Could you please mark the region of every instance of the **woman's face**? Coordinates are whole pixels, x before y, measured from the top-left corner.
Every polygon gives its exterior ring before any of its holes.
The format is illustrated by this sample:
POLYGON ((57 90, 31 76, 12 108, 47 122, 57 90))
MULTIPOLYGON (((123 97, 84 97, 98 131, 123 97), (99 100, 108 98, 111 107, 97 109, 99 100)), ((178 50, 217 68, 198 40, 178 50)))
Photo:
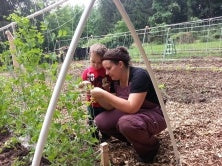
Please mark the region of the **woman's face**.
POLYGON ((118 80, 120 79, 121 71, 121 67, 120 63, 116 64, 109 60, 104 60, 102 63, 102 64, 106 71, 106 74, 110 76, 112 80, 118 80))

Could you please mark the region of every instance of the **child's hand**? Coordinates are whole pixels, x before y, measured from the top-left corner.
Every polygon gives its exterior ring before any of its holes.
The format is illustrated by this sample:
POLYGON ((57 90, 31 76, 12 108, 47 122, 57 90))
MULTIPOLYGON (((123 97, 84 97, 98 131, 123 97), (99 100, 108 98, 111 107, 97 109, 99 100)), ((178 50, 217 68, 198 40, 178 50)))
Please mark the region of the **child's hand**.
POLYGON ((80 88, 84 88, 90 86, 91 86, 91 82, 88 81, 84 81, 80 83, 78 87, 80 88))
POLYGON ((80 93, 83 95, 80 95, 86 99, 83 99, 89 102, 90 101, 91 102, 92 101, 91 98, 90 90, 93 88, 94 88, 90 81, 85 81, 81 82, 78 86, 80 89, 80 93))

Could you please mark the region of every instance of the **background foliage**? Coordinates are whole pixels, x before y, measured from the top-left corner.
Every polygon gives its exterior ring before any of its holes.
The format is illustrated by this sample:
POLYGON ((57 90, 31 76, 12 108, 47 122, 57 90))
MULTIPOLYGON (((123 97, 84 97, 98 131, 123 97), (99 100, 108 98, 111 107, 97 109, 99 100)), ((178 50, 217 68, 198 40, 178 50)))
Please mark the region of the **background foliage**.
MULTIPOLYGON (((149 26, 154 26, 162 24, 170 24, 188 21, 195 19, 203 19, 220 16, 222 15, 222 0, 198 0, 194 1, 190 0, 121 0, 134 25, 136 29, 141 29, 148 25, 149 26)), ((90 18, 88 22, 87 33, 85 32, 82 36, 91 35, 104 35, 115 31, 116 24, 121 21, 121 17, 112 1, 102 0, 98 0, 97 4, 94 8, 90 18)), ((0 26, 5 26, 8 22, 6 18, 12 13, 17 11, 20 15, 25 16, 47 6, 53 2, 52 0, 40 1, 37 3, 33 4, 33 1, 29 0, 17 0, 12 2, 11 0, 0 0, 1 5, 0 8, 0 26)), ((57 11, 56 11, 60 18, 57 18, 61 23, 71 19, 72 17, 72 25, 66 27, 75 29, 81 14, 83 8, 79 6, 77 7, 70 7, 62 7, 57 11)), ((53 27, 57 26, 53 19, 48 19, 50 25, 53 27)), ((72 34, 72 29, 67 29, 67 34, 72 34)), ((54 16, 55 10, 49 18, 54 16)), ((41 17, 37 18, 41 20, 41 17)))

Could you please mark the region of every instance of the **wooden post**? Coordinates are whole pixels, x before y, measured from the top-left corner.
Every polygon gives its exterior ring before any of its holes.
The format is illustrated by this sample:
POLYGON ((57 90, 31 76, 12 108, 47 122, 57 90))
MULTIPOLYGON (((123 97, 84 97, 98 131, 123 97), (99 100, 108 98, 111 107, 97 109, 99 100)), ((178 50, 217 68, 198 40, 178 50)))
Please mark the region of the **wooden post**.
POLYGON ((108 147, 108 143, 104 142, 100 144, 101 156, 101 161, 100 166, 110 166, 109 161, 109 157, 108 150, 109 152, 108 147))
MULTIPOLYGON (((16 47, 14 43, 14 38, 10 31, 8 29, 5 33, 7 36, 9 42, 11 55, 12 55, 12 58, 14 69, 20 69, 24 72, 26 72, 26 70, 24 66, 22 65, 24 64, 19 64, 16 58, 16 47)), ((15 29, 13 26, 13 30, 15 34, 15 29)))
POLYGON ((16 59, 16 48, 14 44, 14 38, 9 30, 8 29, 5 33, 7 36, 9 42, 11 55, 12 55, 12 59, 14 68, 18 68, 17 69, 19 68, 19 64, 16 59))

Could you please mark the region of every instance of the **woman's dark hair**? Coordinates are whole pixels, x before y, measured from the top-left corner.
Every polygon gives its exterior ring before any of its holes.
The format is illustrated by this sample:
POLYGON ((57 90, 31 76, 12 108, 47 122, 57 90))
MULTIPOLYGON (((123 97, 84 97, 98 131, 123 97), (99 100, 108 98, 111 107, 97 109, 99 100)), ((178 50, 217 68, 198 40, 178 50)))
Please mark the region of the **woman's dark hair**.
POLYGON ((119 61, 123 61, 124 64, 127 68, 129 65, 130 61, 130 57, 128 52, 126 48, 122 46, 118 46, 120 47, 117 47, 113 49, 108 49, 108 50, 104 55, 103 59, 101 60, 111 60, 113 63, 118 64, 119 61))

